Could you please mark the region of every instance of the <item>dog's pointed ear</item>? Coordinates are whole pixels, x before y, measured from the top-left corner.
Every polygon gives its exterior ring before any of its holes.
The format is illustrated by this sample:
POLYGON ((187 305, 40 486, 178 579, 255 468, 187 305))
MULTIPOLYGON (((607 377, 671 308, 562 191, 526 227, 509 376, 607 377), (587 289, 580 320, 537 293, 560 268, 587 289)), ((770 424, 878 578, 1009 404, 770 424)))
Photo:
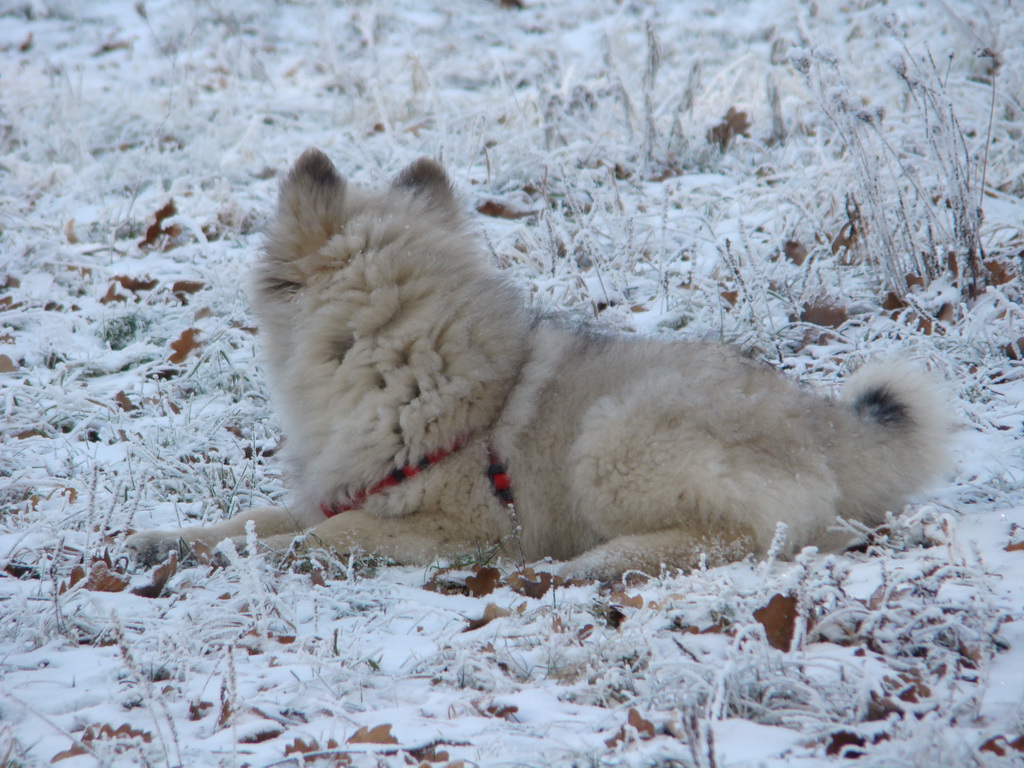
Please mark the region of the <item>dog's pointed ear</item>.
POLYGON ((418 195, 422 194, 428 196, 436 205, 447 208, 454 208, 456 204, 451 183, 443 167, 433 160, 423 157, 413 163, 404 169, 393 182, 392 187, 396 189, 408 189, 418 195))
POLYGON ((346 182, 326 155, 318 149, 309 148, 300 156, 281 185, 277 215, 269 231, 269 247, 279 261, 297 258, 316 252, 328 240, 340 231, 344 223, 344 206, 346 182))
POLYGON ((345 179, 340 175, 331 161, 323 152, 315 148, 308 148, 297 160, 282 184, 280 196, 280 205, 293 215, 301 216, 304 212, 318 214, 329 209, 333 211, 344 197, 346 185, 345 179))
POLYGON ((341 189, 346 183, 328 157, 319 149, 312 147, 303 152, 290 171, 286 184, 308 183, 311 187, 341 189))

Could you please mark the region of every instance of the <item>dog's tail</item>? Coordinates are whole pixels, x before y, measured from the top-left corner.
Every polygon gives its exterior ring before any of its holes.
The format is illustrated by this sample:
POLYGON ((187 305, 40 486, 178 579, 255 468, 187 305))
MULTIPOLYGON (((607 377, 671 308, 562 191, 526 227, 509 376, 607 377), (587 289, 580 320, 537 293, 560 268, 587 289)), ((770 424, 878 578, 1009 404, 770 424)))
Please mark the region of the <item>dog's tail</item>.
POLYGON ((874 524, 880 522, 886 511, 899 511, 907 496, 919 490, 950 469, 952 462, 951 442, 952 422, 946 398, 939 383, 924 371, 906 362, 882 362, 865 365, 849 379, 842 393, 842 402, 848 410, 847 429, 839 428, 833 448, 833 466, 840 480, 841 491, 840 514, 874 524))

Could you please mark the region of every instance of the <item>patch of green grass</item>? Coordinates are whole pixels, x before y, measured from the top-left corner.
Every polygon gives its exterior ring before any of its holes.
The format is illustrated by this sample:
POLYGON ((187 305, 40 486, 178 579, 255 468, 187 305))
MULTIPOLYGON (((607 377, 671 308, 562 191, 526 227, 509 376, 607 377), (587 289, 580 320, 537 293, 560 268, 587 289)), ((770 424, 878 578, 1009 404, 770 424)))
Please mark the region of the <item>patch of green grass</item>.
POLYGON ((112 318, 105 322, 102 327, 102 338, 109 346, 114 351, 122 350, 144 333, 149 328, 149 322, 137 312, 134 312, 112 318))

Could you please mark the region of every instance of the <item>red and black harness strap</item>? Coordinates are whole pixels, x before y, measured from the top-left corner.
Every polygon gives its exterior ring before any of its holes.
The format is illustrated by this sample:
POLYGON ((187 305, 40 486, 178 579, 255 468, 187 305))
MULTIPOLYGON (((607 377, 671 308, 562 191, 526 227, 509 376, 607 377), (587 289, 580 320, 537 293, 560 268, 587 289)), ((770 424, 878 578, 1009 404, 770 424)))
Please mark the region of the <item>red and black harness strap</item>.
POLYGON ((514 503, 514 498, 512 492, 512 486, 510 477, 504 464, 493 450, 489 448, 488 453, 488 468, 487 473, 495 495, 505 504, 511 507, 514 503))
MULTIPOLYGON (((373 485, 362 489, 352 496, 347 503, 329 504, 323 501, 320 506, 323 513, 328 518, 361 508, 369 497, 396 486, 416 476, 433 465, 443 460, 461 447, 461 440, 449 448, 440 449, 421 458, 419 462, 401 467, 393 471, 387 476, 373 485)), ((487 473, 496 496, 505 504, 511 506, 513 502, 511 482, 504 465, 493 451, 489 449, 487 473)))

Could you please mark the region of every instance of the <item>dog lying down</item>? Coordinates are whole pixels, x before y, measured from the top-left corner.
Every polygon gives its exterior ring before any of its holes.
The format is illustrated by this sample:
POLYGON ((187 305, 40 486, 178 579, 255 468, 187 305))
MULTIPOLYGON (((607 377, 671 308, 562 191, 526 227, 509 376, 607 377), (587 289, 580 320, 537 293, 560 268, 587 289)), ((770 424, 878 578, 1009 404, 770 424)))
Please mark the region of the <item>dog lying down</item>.
POLYGON ((303 546, 372 553, 418 566, 502 543, 503 551, 531 561, 547 557, 562 561, 563 576, 611 579, 630 569, 658 573, 662 566, 692 568, 704 554, 709 565, 766 552, 781 521, 788 526, 787 550, 842 544, 826 532, 837 515, 873 524, 948 467, 949 420, 938 388, 924 373, 904 363, 869 363, 850 378, 838 403, 815 395, 724 345, 628 336, 586 327, 529 310, 520 291, 486 258, 440 165, 424 158, 407 167, 383 192, 351 188, 324 154, 312 148, 300 157, 281 187, 278 210, 254 273, 251 292, 275 407, 284 429, 291 493, 287 507, 250 509, 219 525, 139 532, 126 541, 142 562, 158 562, 181 543, 244 540, 248 521, 267 548, 303 546))

